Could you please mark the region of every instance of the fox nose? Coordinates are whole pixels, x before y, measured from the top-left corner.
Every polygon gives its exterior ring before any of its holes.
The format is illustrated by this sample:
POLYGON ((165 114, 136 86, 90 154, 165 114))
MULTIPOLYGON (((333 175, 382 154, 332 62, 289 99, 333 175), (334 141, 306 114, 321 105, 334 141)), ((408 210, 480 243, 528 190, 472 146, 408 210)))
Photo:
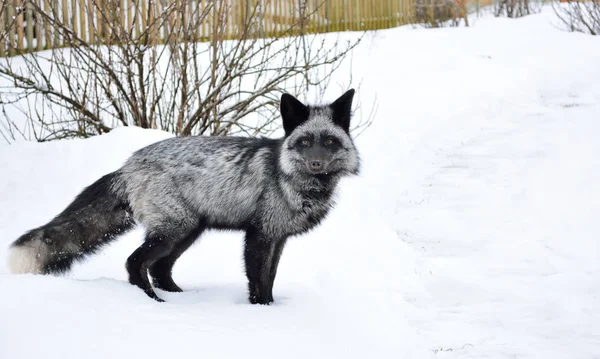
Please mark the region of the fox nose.
POLYGON ((311 170, 316 171, 321 170, 323 167, 323 162, 319 160, 311 160, 309 164, 311 170))

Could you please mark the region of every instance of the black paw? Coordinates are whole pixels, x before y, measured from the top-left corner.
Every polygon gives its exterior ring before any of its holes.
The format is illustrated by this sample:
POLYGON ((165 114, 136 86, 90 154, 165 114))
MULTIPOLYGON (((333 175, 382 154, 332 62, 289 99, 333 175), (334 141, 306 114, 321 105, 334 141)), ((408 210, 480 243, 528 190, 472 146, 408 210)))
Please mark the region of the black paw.
POLYGON ((161 281, 154 279, 153 282, 154 286, 159 289, 169 292, 183 292, 183 290, 171 280, 170 281, 162 280, 161 281))
POLYGON ((153 299, 158 302, 166 302, 163 299, 159 298, 156 294, 152 289, 147 289, 149 290, 144 290, 144 291, 148 296, 149 297, 153 299))
POLYGON ((249 301, 252 305, 253 304, 270 305, 273 301, 273 299, 271 298, 264 298, 260 296, 256 295, 250 295, 249 297, 249 301))

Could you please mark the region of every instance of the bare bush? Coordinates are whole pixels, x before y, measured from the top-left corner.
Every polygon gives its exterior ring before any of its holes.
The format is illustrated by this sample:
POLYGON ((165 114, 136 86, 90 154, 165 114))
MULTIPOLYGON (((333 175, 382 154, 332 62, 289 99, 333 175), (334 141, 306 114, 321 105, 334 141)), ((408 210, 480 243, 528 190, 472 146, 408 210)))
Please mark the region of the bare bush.
POLYGON ((528 0, 500 0, 495 2, 494 9, 494 13, 496 17, 505 16, 511 18, 516 18, 521 17, 535 13, 539 12, 540 10, 539 6, 536 3, 536 1, 528 0))
POLYGON ((462 20, 464 20, 465 26, 469 26, 466 8, 466 0, 416 0, 415 5, 415 19, 417 24, 428 28, 451 27, 455 27, 460 26, 462 20))
MULTIPOLYGON (((89 21, 87 36, 82 36, 72 30, 75 17, 61 15, 62 9, 52 7, 42 8, 35 1, 26 4, 57 39, 63 39, 64 48, 32 53, 0 61, 0 76, 5 85, 0 102, 17 106, 31 122, 28 134, 39 141, 88 136, 105 133, 118 126, 135 126, 165 130, 178 135, 227 135, 243 133, 252 136, 269 134, 278 127, 278 103, 280 94, 285 91, 293 94, 324 91, 341 61, 361 40, 344 41, 339 37, 305 34, 310 9, 300 1, 292 21, 283 22, 275 29, 265 29, 259 20, 264 15, 268 1, 257 2, 245 9, 233 9, 224 1, 179 0, 152 2, 144 14, 136 10, 131 21, 126 21, 119 0, 92 0, 86 3, 86 13, 97 14, 96 21, 89 21), (204 38, 198 29, 210 25, 210 38, 204 38), (227 14, 232 12, 242 21, 233 23, 227 14)), ((14 133, 19 124, 4 125, 14 133)))
POLYGON ((561 22, 565 25, 569 31, 586 33, 593 35, 600 35, 600 0, 589 0, 585 1, 576 0, 558 4, 553 3, 554 10, 561 22))

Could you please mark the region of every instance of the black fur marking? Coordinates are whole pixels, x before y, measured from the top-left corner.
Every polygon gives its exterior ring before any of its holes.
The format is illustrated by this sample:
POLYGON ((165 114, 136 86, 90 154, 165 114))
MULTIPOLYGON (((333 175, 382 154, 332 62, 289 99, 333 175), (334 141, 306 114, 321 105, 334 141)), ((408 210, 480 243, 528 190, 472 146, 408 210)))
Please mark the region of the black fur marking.
POLYGON ((335 101, 330 105, 333 111, 333 122, 342 128, 347 133, 349 133, 350 125, 351 114, 351 110, 352 102, 355 91, 354 89, 351 89, 335 101))
POLYGON ((280 110, 282 117, 284 130, 287 137, 296 127, 297 127, 307 120, 309 115, 309 108, 303 104, 293 96, 288 94, 283 94, 281 97, 280 106, 280 110))

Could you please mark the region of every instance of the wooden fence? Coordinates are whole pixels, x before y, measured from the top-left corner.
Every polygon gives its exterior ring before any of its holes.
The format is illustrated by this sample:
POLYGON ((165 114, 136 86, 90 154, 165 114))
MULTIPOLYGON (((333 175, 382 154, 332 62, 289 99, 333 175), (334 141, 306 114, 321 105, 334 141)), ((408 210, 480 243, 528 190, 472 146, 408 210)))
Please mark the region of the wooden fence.
POLYGON ((415 22, 415 1, 431 2, 435 0, 193 0, 1 0, 0 17, 0 57, 8 56, 47 49, 72 46, 78 41, 84 41, 90 44, 109 44, 144 37, 149 44, 166 43, 169 38, 203 41, 209 39, 217 33, 223 38, 234 39, 247 34, 249 24, 263 36, 276 36, 291 30, 306 33, 352 30, 357 31, 388 28, 415 22))

